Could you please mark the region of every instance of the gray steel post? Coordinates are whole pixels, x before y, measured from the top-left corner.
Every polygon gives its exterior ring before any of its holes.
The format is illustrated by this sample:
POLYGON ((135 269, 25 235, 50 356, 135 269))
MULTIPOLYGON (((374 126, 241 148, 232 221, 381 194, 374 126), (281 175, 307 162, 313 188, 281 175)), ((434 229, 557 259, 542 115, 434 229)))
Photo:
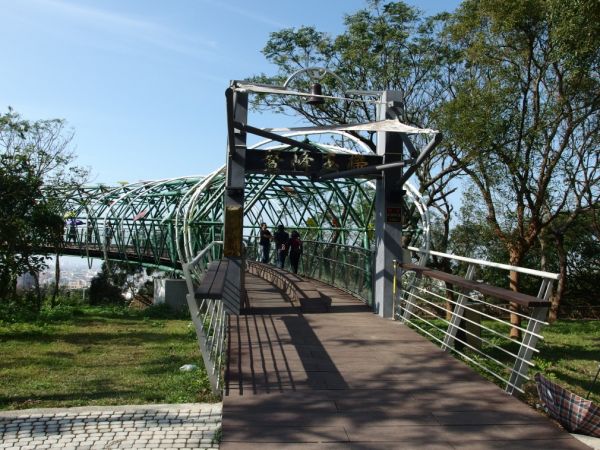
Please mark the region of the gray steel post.
POLYGON ((552 293, 553 282, 548 279, 544 279, 540 287, 537 297, 548 302, 548 306, 534 307, 531 313, 531 319, 528 321, 527 330, 523 336, 520 348, 505 391, 512 395, 516 389, 520 388, 524 381, 526 381, 525 377, 529 369, 528 364, 531 360, 539 338, 537 337, 548 315, 549 307, 549 300, 552 293))
POLYGON ((520 388, 524 381, 526 381, 525 377, 529 369, 528 364, 531 360, 538 340, 538 335, 543 324, 547 317, 549 309, 548 307, 535 307, 531 314, 531 318, 528 323, 527 329, 523 336, 520 348, 506 388, 506 392, 512 395, 516 389, 520 388))
MULTIPOLYGON (((384 172, 382 179, 378 180, 376 186, 375 222, 376 242, 374 311, 382 317, 393 318, 393 260, 402 260, 401 241, 402 236, 401 211, 404 192, 403 187, 399 182, 402 175, 402 166, 384 172)), ((377 154, 384 156, 384 164, 399 162, 403 159, 403 145, 401 133, 377 132, 377 154)), ((396 91, 384 91, 381 98, 382 102, 378 110, 378 120, 391 119, 397 119, 396 108, 401 106, 402 94, 396 91)))
POLYGON ((247 120, 248 97, 247 93, 241 93, 230 88, 226 91, 227 103, 228 135, 226 183, 224 197, 224 241, 223 254, 225 259, 229 262, 223 297, 224 306, 228 312, 234 314, 239 314, 242 297, 245 291, 243 259, 243 224, 245 172, 246 132, 236 127, 235 123, 245 124, 247 120))
MULTIPOLYGON (((454 347, 456 335, 460 327, 460 325, 464 315, 465 305, 470 301, 464 294, 460 294, 456 300, 448 328, 443 341, 442 350, 447 350, 454 347)), ((471 280, 474 278, 475 270, 475 265, 469 264, 465 277, 466 280, 471 280)))

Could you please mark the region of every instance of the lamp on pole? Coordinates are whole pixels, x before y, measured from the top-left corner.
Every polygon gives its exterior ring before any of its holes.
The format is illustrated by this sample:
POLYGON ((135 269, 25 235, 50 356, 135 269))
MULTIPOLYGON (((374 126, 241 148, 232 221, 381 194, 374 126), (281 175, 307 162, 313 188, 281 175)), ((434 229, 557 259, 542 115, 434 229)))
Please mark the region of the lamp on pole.
POLYGON ((311 86, 311 95, 307 101, 307 103, 315 106, 323 104, 325 100, 322 93, 322 86, 320 82, 325 75, 330 75, 336 79, 344 91, 344 98, 346 95, 345 83, 338 75, 328 69, 316 67, 309 67, 300 69, 291 74, 286 80, 282 86, 287 89, 291 81, 302 74, 306 74, 310 79, 313 82, 311 86))

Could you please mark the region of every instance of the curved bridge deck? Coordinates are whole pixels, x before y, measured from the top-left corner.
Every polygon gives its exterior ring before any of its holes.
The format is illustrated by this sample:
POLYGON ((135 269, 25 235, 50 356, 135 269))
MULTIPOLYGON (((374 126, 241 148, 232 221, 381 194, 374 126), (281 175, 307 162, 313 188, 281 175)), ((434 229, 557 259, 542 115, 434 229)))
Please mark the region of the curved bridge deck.
POLYGON ((329 313, 304 314, 278 289, 266 281, 253 275, 246 275, 250 308, 245 315, 229 318, 229 354, 223 408, 223 439, 220 450, 243 449, 459 449, 583 449, 587 448, 540 414, 510 396, 402 324, 379 318, 351 295, 315 281, 315 288, 333 299, 329 313))

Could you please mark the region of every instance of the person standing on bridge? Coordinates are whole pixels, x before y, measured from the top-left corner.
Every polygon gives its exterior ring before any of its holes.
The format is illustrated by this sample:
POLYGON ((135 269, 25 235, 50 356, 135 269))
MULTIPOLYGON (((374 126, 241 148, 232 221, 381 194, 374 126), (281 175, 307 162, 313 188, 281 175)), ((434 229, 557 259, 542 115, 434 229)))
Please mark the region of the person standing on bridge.
POLYGON ((86 242, 89 243, 93 243, 94 228, 93 219, 88 218, 88 220, 86 228, 86 242))
POLYGON ((113 231, 111 221, 109 220, 106 224, 104 230, 105 241, 105 245, 106 247, 110 247, 113 234, 113 231))
POLYGON ((285 231, 285 227, 280 224, 278 227, 278 231, 274 233, 274 238, 276 246, 278 259, 278 267, 282 269, 284 268, 285 260, 287 256, 289 249, 289 242, 290 238, 288 233, 285 231))
POLYGON ((267 224, 263 222, 261 224, 259 233, 260 239, 259 243, 261 247, 261 262, 265 264, 269 262, 271 241, 273 237, 271 233, 267 228, 267 224))
POLYGON ((296 231, 292 231, 291 235, 291 239, 289 240, 290 256, 290 265, 294 273, 298 273, 298 267, 301 255, 303 251, 302 241, 300 238, 300 234, 296 231))
POLYGON ((72 242, 76 244, 77 242, 77 234, 78 236, 77 227, 77 223, 75 219, 70 219, 68 232, 67 243, 72 242))

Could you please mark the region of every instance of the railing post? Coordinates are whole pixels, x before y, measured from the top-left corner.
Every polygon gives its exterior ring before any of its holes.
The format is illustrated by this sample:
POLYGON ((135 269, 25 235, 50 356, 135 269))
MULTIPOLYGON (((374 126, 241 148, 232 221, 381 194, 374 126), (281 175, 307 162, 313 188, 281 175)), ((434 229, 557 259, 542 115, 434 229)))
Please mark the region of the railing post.
MULTIPOLYGON (((539 332, 547 318, 549 307, 544 305, 543 307, 534 307, 520 346, 519 351, 506 388, 506 392, 512 395, 516 389, 519 389, 524 382, 533 353, 539 339, 539 332)), ((538 298, 548 301, 552 292, 553 282, 548 279, 544 279, 542 283, 538 294, 538 298)))
MULTIPOLYGON (((468 301, 467 295, 460 294, 457 299, 453 309, 452 316, 446 333, 443 341, 442 350, 454 347, 456 335, 464 315, 464 306, 468 301)), ((466 280, 472 280, 475 273, 475 265, 469 264, 465 277, 466 280)))
MULTIPOLYGON (((405 323, 409 322, 411 318, 414 308, 414 305, 412 299, 411 301, 411 296, 418 285, 422 283, 422 275, 419 273, 415 273, 411 278, 409 282, 406 290, 402 289, 401 301, 399 303, 399 307, 402 303, 402 299, 404 304, 402 308, 401 321, 405 323)), ((402 269, 399 276, 402 278, 402 269)))
POLYGON ((524 381, 528 370, 528 366, 539 338, 537 336, 547 316, 549 309, 548 307, 534 307, 526 331, 524 334, 516 361, 506 388, 506 392, 512 395, 516 389, 520 388, 524 381))

